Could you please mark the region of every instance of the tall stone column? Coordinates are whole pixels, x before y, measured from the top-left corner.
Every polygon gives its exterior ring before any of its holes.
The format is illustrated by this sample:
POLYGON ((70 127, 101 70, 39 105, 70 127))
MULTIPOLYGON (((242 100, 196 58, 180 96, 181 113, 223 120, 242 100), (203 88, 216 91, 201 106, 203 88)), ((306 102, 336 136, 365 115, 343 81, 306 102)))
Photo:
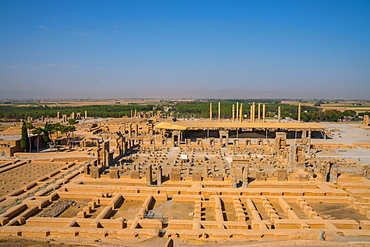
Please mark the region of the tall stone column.
POLYGON ((282 122, 281 121, 281 108, 282 107, 278 106, 278 123, 282 122))
POLYGON ((244 188, 248 188, 248 184, 249 180, 248 181, 249 172, 249 168, 248 163, 243 169, 243 182, 242 187, 244 188))
POLYGON ((253 122, 255 122, 256 108, 256 106, 254 102, 253 103, 253 122))
POLYGON ((210 115, 209 120, 212 120, 212 103, 210 103, 210 115))
POLYGON ((135 124, 135 134, 136 138, 139 134, 138 135, 139 129, 139 128, 138 124, 135 124))
POLYGON ((266 110, 265 104, 263 104, 263 124, 265 122, 266 110))
POLYGON ((88 113, 89 112, 85 111, 85 119, 89 118, 88 117, 88 113))
POLYGON ((261 109, 260 105, 261 107, 261 103, 258 103, 258 118, 257 119, 259 123, 260 121, 260 117, 261 109))
POLYGON ((338 173, 339 169, 338 168, 338 164, 330 164, 330 170, 329 177, 329 181, 333 183, 337 183, 338 181, 338 173))
POLYGON ((161 186, 162 182, 162 168, 160 164, 157 169, 157 186, 161 186))
POLYGON ((218 120, 221 121, 221 104, 222 103, 218 102, 218 120))
POLYGON ((152 183, 152 165, 149 165, 146 171, 146 181, 147 185, 151 185, 152 183))
POLYGON ((125 135, 126 133, 126 123, 123 123, 122 126, 122 134, 125 135))
POLYGON ((298 109, 298 123, 300 123, 301 117, 301 105, 299 102, 298 109))
POLYGON ((234 122, 235 118, 235 106, 233 103, 232 108, 232 122, 234 122))
POLYGON ((311 130, 310 128, 308 132, 307 145, 307 149, 308 155, 311 155, 311 130))
POLYGON ((232 174, 231 172, 232 182, 232 186, 233 188, 237 188, 237 182, 238 184, 237 178, 237 174, 238 172, 237 167, 233 167, 235 168, 232 168, 232 174))
POLYGON ((238 122, 239 116, 239 102, 237 102, 236 105, 236 119, 238 122))
POLYGON ((297 148, 296 144, 291 144, 289 148, 289 155, 288 160, 289 166, 291 171, 293 171, 295 166, 297 162, 297 148))
POLYGON ((250 122, 253 122, 253 107, 251 104, 250 109, 250 122))
POLYGON ((240 105, 240 111, 239 116, 240 120, 238 121, 242 122, 242 115, 243 117, 242 112, 242 102, 240 105))
POLYGON ((129 124, 128 136, 131 137, 132 135, 132 124, 129 124))

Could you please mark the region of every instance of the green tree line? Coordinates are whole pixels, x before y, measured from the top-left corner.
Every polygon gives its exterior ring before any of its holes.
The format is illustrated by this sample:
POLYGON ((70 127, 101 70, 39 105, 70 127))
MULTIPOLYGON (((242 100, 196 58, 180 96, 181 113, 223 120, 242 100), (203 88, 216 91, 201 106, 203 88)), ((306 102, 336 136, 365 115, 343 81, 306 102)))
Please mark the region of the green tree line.
POLYGON ((69 115, 73 112, 80 112, 83 117, 86 110, 89 117, 113 117, 118 118, 131 115, 131 110, 137 110, 137 112, 144 111, 149 111, 153 110, 154 105, 91 105, 89 106, 58 106, 54 107, 46 106, 25 106, 21 107, 9 106, 0 106, 0 118, 21 120, 19 119, 27 119, 27 117, 32 117, 35 119, 40 118, 44 116, 56 117, 58 111, 62 115, 69 115))
MULTIPOLYGON (((27 117, 40 118, 44 116, 56 117, 58 111, 62 115, 69 115, 73 112, 80 112, 84 117, 84 111, 88 111, 88 117, 111 117, 118 118, 131 115, 131 111, 144 112, 151 111, 164 110, 164 106, 169 107, 174 117, 187 118, 193 117, 198 118, 209 118, 210 103, 213 104, 212 110, 213 118, 218 118, 218 102, 221 102, 221 118, 232 118, 232 105, 235 105, 235 117, 236 115, 236 102, 239 102, 239 108, 241 103, 243 104, 243 117, 250 118, 250 108, 252 104, 251 100, 214 100, 200 101, 190 101, 177 102, 155 105, 99 105, 77 106, 25 106, 21 107, 11 106, 0 106, 0 118, 5 119, 27 119, 27 117)), ((357 114, 352 110, 338 111, 340 110, 323 110, 318 107, 302 105, 301 110, 301 120, 306 122, 315 121, 339 121, 347 117, 356 117, 370 114, 367 112, 357 114)), ((262 115, 262 105, 265 104, 267 117, 275 117, 278 113, 278 107, 281 106, 281 118, 287 118, 298 119, 298 105, 284 104, 276 100, 259 100, 261 115, 262 115)), ((256 116, 258 111, 258 103, 255 103, 256 107, 256 116)), ((169 115, 169 112, 162 112, 166 115, 169 115)))

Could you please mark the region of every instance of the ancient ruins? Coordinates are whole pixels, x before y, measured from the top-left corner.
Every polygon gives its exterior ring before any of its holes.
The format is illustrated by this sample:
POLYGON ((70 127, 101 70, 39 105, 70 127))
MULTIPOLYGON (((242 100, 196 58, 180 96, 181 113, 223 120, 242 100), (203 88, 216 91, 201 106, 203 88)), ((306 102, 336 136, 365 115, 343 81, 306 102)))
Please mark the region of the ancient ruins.
MULTIPOLYGON (((279 114, 277 121, 265 119, 265 105, 253 104, 251 108, 252 115, 247 119, 242 117, 242 104, 232 108, 232 119, 223 119, 210 113, 209 119, 197 119, 183 120, 163 119, 160 113, 134 112, 132 117, 116 119, 89 119, 87 113, 68 116, 60 113, 54 118, 48 117, 33 121, 34 123, 55 122, 65 122, 70 118, 80 119, 75 135, 76 145, 70 150, 25 153, 17 151, 4 153, 0 161, 0 236, 25 236, 49 238, 147 238, 157 236, 165 238, 194 239, 307 239, 316 240, 338 236, 370 236, 370 198, 369 163, 350 157, 332 155, 332 151, 359 149, 370 152, 370 141, 357 143, 334 142, 332 136, 339 133, 320 123, 304 123, 300 121, 282 121, 279 114)), ((363 126, 353 127, 370 134, 369 118, 365 117, 363 126)), ((5 136, 19 130, 19 124, 1 133, 5 136)), ((4 149, 16 146, 4 139, 2 143, 4 149)))

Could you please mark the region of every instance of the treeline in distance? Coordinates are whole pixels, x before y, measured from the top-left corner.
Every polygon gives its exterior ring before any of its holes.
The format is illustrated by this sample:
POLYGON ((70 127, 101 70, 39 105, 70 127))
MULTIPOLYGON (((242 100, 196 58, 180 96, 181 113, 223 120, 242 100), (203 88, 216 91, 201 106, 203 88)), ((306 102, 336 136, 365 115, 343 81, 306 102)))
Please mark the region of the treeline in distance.
MULTIPOLYGON (((25 106, 14 106, 10 105, 0 106, 0 118, 4 120, 15 120, 26 119, 30 117, 37 119, 45 116, 56 117, 58 111, 60 116, 65 115, 69 116, 73 112, 78 113, 79 111, 83 117, 86 110, 89 117, 99 117, 108 118, 106 117, 120 118, 126 116, 131 116, 131 111, 144 112, 152 111, 156 112, 160 110, 164 116, 180 118, 209 118, 210 102, 213 106, 212 111, 215 120, 218 116, 218 101, 221 105, 221 118, 232 118, 232 105, 234 105, 236 117, 236 102, 239 102, 239 107, 243 104, 242 114, 244 119, 250 118, 250 108, 252 104, 251 100, 200 100, 196 101, 175 101, 171 102, 165 101, 158 104, 138 105, 98 105, 76 106, 49 106, 45 105, 25 106)), ((369 114, 369 112, 361 113, 357 114, 356 111, 350 110, 341 111, 332 109, 328 110, 324 110, 318 107, 303 105, 301 107, 301 120, 306 122, 315 121, 340 121, 348 117, 355 119, 361 116, 369 114)), ((260 103, 260 112, 262 117, 262 105, 265 104, 266 110, 266 117, 276 117, 278 113, 278 107, 281 106, 281 119, 287 118, 298 119, 298 106, 291 104, 284 104, 276 100, 254 100, 256 107, 256 116, 258 111, 258 103, 260 103)))

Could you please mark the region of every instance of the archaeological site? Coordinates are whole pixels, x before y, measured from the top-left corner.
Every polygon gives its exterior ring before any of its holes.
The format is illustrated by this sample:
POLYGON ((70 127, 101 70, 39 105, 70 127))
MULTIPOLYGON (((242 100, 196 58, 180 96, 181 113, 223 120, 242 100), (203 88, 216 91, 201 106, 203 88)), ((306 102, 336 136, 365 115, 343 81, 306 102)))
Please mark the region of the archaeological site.
MULTIPOLYGON (((100 241, 119 240, 144 240, 154 238, 162 239, 168 247, 189 239, 212 243, 219 241, 260 241, 303 240, 328 241, 332 239, 357 237, 370 242, 370 129, 368 116, 360 123, 351 125, 300 121, 301 107, 297 106, 298 120, 288 120, 280 118, 280 107, 276 119, 267 119, 264 104, 253 103, 247 111, 252 113, 246 119, 242 113, 242 104, 233 105, 231 118, 221 118, 220 111, 216 115, 212 109, 220 109, 222 105, 210 105, 210 114, 208 119, 186 119, 164 118, 160 112, 146 112, 134 111, 130 117, 114 118, 90 118, 87 111, 68 115, 61 112, 54 116, 24 120, 36 126, 57 123, 67 125, 69 119, 76 119, 76 130, 69 138, 60 138, 55 146, 42 147, 39 135, 30 135, 29 140, 39 150, 25 153, 21 147, 21 122, 17 122, 0 133, 0 236, 29 237, 50 240, 63 239, 100 241)), ((53 133, 57 140, 60 133, 53 133)))

